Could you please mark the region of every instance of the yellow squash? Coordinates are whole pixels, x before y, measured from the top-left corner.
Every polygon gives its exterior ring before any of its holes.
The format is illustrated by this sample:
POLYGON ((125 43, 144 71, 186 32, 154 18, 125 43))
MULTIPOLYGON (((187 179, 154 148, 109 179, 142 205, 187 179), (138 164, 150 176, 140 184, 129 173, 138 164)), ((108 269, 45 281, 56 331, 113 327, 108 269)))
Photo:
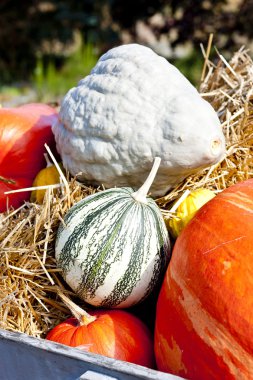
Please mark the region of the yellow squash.
MULTIPOLYGON (((33 183, 33 187, 35 187, 51 185, 60 183, 60 176, 56 166, 51 163, 47 155, 48 154, 45 154, 45 158, 47 163, 47 167, 39 171, 35 178, 33 183)), ((36 202, 42 205, 46 191, 46 189, 37 189, 32 191, 30 200, 32 201, 30 202, 36 202)))
POLYGON ((194 216, 199 209, 206 203, 215 196, 214 192, 208 189, 203 188, 199 188, 190 192, 184 200, 178 206, 175 211, 175 215, 167 219, 166 222, 168 228, 171 234, 174 238, 177 238, 183 229, 189 222, 194 216))

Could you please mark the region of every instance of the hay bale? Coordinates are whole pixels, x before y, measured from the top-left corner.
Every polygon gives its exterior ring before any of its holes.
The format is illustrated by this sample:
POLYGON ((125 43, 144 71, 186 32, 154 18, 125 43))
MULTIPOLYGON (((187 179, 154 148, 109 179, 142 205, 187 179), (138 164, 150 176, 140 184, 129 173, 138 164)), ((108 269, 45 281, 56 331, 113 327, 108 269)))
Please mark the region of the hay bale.
MULTIPOLYGON (((54 194, 51 187, 47 191, 43 205, 27 203, 17 210, 4 213, 0 215, 0 287, 1 291, 0 308, 0 327, 7 330, 23 332, 36 337, 43 337, 55 325, 69 316, 69 312, 66 308, 57 294, 58 286, 65 287, 67 293, 74 295, 64 284, 54 258, 54 242, 57 229, 67 210, 75 203, 84 197, 99 190, 78 183, 75 179, 67 177, 62 179, 62 185, 54 194)), ((220 54, 217 64, 212 63, 204 51, 205 62, 200 91, 203 97, 211 103, 219 115, 226 138, 226 156, 222 162, 185 179, 179 186, 157 201, 165 217, 171 217, 170 209, 173 201, 183 195, 185 191, 203 187, 219 192, 237 182, 253 177, 253 63, 246 49, 241 48, 228 63, 220 54)))
POLYGON ((1 214, 0 225, 0 286, 1 292, 0 307, 0 327, 7 330, 23 332, 36 337, 42 337, 56 324, 64 319, 69 315, 69 311, 57 295, 57 290, 59 286, 63 287, 61 276, 55 262, 54 255, 54 247, 56 231, 66 212, 72 205, 86 196, 93 194, 96 190, 77 183, 75 179, 69 179, 67 189, 62 187, 55 194, 51 186, 47 190, 43 205, 27 202, 17 210, 1 214))

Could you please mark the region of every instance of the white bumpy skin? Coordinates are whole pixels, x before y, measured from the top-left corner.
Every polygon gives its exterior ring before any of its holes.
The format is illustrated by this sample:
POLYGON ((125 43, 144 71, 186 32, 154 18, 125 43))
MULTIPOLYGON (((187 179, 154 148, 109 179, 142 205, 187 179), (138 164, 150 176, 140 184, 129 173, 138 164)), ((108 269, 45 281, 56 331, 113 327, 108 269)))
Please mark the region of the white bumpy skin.
POLYGON ((113 48, 101 57, 89 75, 83 79, 67 93, 61 105, 59 122, 53 128, 58 151, 62 158, 64 167, 73 175, 82 173, 77 179, 93 185, 103 184, 106 188, 128 186, 138 188, 144 181, 150 171, 155 156, 161 157, 161 165, 151 189, 151 196, 161 196, 189 175, 200 169, 219 162, 225 156, 225 140, 219 120, 213 108, 203 99, 189 81, 172 65, 165 59, 159 56, 149 48, 136 44, 130 44, 113 48))

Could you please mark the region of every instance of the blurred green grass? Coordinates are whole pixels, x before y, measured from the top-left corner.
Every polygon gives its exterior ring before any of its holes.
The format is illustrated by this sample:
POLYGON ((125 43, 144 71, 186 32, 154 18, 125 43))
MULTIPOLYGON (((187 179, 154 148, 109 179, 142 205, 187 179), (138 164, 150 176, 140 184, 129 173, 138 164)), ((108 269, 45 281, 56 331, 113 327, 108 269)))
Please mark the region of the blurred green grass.
MULTIPOLYGON (((97 62, 99 56, 94 45, 90 42, 85 44, 81 44, 79 48, 70 56, 64 60, 64 64, 59 67, 53 58, 46 61, 41 57, 37 57, 36 66, 29 83, 14 84, 10 86, 3 86, 0 89, 0 103, 14 105, 22 104, 30 101, 49 102, 60 102, 63 96, 83 78, 88 75, 97 62)), ((198 88, 200 80, 203 64, 203 57, 201 51, 192 50, 190 54, 185 57, 175 59, 170 61, 173 64, 187 77, 194 86, 198 88)))
POLYGON ((192 50, 190 54, 182 58, 174 59, 176 60, 171 61, 181 72, 181 73, 185 75, 188 80, 197 88, 199 87, 200 83, 201 75, 204 62, 203 56, 201 52, 201 51, 192 50))
POLYGON ((78 81, 90 73, 91 70, 95 65, 98 59, 98 56, 92 43, 85 43, 87 44, 82 44, 78 50, 65 60, 64 64, 60 70, 52 59, 46 66, 43 63, 42 57, 37 59, 36 66, 32 78, 32 85, 37 93, 39 101, 51 101, 60 98, 65 95, 68 90, 76 85, 78 81))

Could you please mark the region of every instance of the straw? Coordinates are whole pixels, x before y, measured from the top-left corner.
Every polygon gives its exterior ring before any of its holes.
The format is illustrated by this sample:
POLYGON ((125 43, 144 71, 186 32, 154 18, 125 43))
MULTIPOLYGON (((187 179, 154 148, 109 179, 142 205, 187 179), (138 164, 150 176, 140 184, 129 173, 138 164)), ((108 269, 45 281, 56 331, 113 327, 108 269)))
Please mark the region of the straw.
POLYGON ((62 193, 62 188, 58 188, 55 193, 48 189, 42 205, 34 203, 27 203, 15 211, 11 210, 2 214, 0 236, 0 286, 1 290, 0 301, 0 327, 12 331, 20 331, 36 337, 45 337, 46 333, 55 325, 69 316, 69 311, 58 295, 56 284, 63 283, 69 294, 74 295, 63 281, 59 270, 56 265, 54 254, 55 237, 58 227, 69 207, 88 195, 92 194, 98 190, 79 183, 73 178, 67 179, 69 191, 69 197, 62 193))
MULTIPOLYGON (((190 191, 202 187, 207 188, 217 193, 230 186, 236 183, 253 177, 253 67, 253 62, 247 50, 242 48, 232 56, 229 62, 218 52, 218 60, 216 65, 205 58, 208 56, 202 48, 205 60, 205 66, 208 70, 203 71, 202 80, 200 86, 199 91, 204 99, 211 103, 219 116, 221 124, 226 140, 226 156, 222 162, 195 174, 187 178, 174 189, 173 189, 164 197, 157 199, 157 203, 161 208, 163 215, 167 218, 171 217, 171 209, 175 200, 179 199, 186 190, 190 191)), ((207 50, 210 51, 210 44, 207 50)))

